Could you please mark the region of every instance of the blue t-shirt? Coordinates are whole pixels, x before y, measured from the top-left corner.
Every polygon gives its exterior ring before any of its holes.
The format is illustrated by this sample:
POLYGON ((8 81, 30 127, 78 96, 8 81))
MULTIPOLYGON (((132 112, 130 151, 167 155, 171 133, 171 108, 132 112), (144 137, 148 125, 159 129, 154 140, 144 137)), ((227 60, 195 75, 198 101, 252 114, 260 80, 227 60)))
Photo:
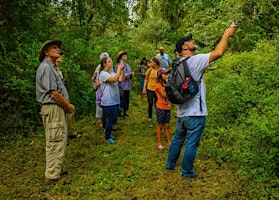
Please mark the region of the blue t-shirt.
MULTIPOLYGON (((199 91, 193 99, 188 102, 185 103, 177 106, 177 116, 179 117, 194 116, 207 116, 208 114, 206 103, 206 89, 205 82, 203 74, 206 68, 209 64, 209 59, 210 53, 208 54, 198 54, 190 57, 187 61, 189 68, 190 73, 194 80, 196 81, 200 80, 201 81, 199 85, 199 91)), ((186 58, 181 58, 180 61, 184 60, 186 58)))
POLYGON ((169 55, 164 53, 163 55, 159 54, 155 55, 159 58, 160 62, 160 67, 163 68, 167 69, 168 68, 170 63, 171 63, 171 59, 170 59, 169 55))
POLYGON ((111 76, 115 76, 115 72, 112 71, 111 73, 105 72, 107 71, 102 70, 99 77, 100 83, 100 88, 103 92, 103 94, 101 100, 101 105, 104 106, 109 106, 116 105, 120 104, 120 98, 118 82, 113 83, 107 82, 107 79, 111 76))

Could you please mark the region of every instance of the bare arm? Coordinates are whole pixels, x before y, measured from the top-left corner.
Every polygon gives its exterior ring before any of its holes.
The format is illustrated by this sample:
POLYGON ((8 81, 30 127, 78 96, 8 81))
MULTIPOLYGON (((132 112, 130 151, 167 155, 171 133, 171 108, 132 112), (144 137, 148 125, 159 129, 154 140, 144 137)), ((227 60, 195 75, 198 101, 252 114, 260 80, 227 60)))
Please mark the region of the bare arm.
POLYGON ((73 113, 75 108, 74 105, 70 104, 57 90, 54 90, 50 91, 51 98, 60 106, 64 108, 65 112, 69 114, 73 113))
POLYGON ((157 90, 162 97, 166 99, 167 97, 165 90, 165 88, 163 87, 159 88, 157 90))
POLYGON ((110 76, 107 80, 107 82, 113 83, 116 82, 121 82, 125 80, 124 75, 124 70, 123 72, 124 67, 124 63, 123 63, 119 64, 119 65, 116 72, 115 76, 110 76))
POLYGON ((145 74, 144 85, 142 93, 146 93, 146 90, 149 76, 151 71, 149 70, 151 69, 147 70, 147 72, 145 74), (148 74, 147 75, 147 73, 148 73, 148 74))
POLYGON ((147 77, 146 79, 145 77, 143 89, 142 93, 146 93, 146 89, 148 81, 147 77))
POLYGON ((125 79, 124 71, 123 68, 124 70, 124 66, 120 72, 120 75, 118 80, 119 82, 123 82, 125 79))
POLYGON ((138 75, 140 76, 144 76, 144 73, 141 73, 141 67, 138 67, 138 75))
POLYGON ((227 47, 229 37, 233 35, 235 30, 235 24, 234 26, 230 26, 230 27, 226 29, 220 41, 213 52, 211 52, 209 60, 209 64, 210 63, 216 60, 222 56, 224 55, 222 54, 224 54, 227 47))

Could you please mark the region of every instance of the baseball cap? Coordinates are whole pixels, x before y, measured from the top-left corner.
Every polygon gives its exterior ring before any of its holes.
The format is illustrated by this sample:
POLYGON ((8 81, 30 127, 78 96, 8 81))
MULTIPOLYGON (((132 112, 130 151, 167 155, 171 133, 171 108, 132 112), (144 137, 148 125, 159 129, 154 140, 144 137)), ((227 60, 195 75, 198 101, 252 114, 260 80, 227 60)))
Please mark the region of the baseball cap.
POLYGON ((165 74, 170 72, 170 70, 164 68, 160 68, 157 72, 157 76, 158 78, 161 74, 165 74))
POLYGON ((189 34, 189 35, 178 40, 176 44, 176 49, 180 54, 182 51, 182 47, 184 44, 184 42, 191 40, 192 40, 192 34, 189 34))
POLYGON ((106 52, 104 52, 100 54, 100 60, 105 59, 103 58, 108 58, 109 56, 110 55, 106 52))

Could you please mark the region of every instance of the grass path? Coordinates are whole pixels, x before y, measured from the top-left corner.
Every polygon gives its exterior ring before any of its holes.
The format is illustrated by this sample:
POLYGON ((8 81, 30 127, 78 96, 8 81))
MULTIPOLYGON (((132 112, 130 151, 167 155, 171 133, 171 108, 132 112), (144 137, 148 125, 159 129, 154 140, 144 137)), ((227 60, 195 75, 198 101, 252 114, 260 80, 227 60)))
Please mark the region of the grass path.
MULTIPOLYGON (((130 118, 118 120, 118 124, 121 129, 114 134, 117 138, 117 145, 108 145, 104 143, 103 134, 103 130, 96 126, 94 117, 87 117, 77 122, 78 127, 83 133, 82 137, 78 139, 70 139, 65 162, 65 169, 68 173, 66 177, 72 183, 64 185, 45 186, 43 180, 45 163, 44 152, 45 144, 43 132, 29 138, 23 138, 1 148, 0 181, 0 199, 46 199, 50 200, 67 199, 87 199, 91 200, 106 199, 128 199, 132 200, 143 199, 171 199, 198 199, 246 199, 244 193, 239 186, 236 176, 231 170, 222 168, 211 159, 204 155, 202 151, 198 153, 195 163, 195 168, 199 175, 197 179, 183 179, 180 174, 181 168, 181 157, 177 164, 177 169, 173 171, 168 171, 164 168, 168 152, 167 148, 158 151, 155 147, 156 142, 155 127, 151 128, 147 127, 147 108, 146 101, 141 102, 133 98, 129 112, 130 118)), ((173 134, 175 126, 175 118, 172 116, 171 127, 171 133, 173 134)), ((165 136, 163 136, 163 144, 166 144, 165 136)))

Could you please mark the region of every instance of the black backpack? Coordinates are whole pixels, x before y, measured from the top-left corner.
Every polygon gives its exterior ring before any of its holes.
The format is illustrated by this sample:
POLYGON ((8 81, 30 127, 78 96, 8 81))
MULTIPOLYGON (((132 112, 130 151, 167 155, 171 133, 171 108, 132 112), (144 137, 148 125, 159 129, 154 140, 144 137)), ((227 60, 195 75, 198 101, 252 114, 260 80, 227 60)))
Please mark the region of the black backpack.
POLYGON ((172 69, 169 75, 165 89, 167 95, 170 102, 174 104, 183 104, 191 100, 199 91, 199 81, 195 81, 190 74, 187 62, 188 57, 181 62, 179 61, 181 60, 175 61, 174 61, 172 65, 172 69))

